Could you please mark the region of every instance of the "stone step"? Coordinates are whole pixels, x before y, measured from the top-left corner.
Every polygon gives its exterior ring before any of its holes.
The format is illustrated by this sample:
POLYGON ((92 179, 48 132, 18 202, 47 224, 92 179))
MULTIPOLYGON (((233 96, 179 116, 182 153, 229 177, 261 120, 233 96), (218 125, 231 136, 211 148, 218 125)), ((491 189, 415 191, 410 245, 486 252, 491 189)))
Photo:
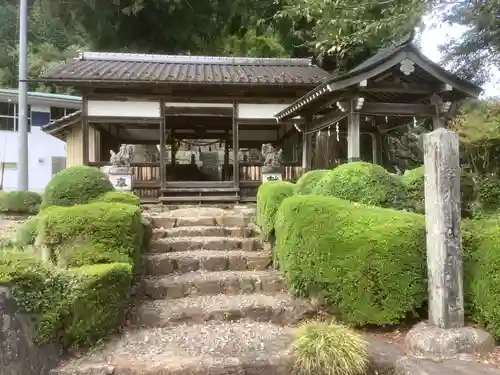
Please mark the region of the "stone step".
POLYGON ((246 227, 232 227, 232 228, 216 226, 192 226, 188 227, 178 227, 166 229, 162 228, 155 228, 153 231, 153 239, 169 238, 174 237, 240 237, 247 238, 256 236, 257 234, 252 228, 246 227))
POLYGON ((238 250, 251 251, 263 249, 263 242, 256 238, 230 237, 168 237, 166 238, 158 239, 151 242, 150 249, 151 253, 159 253, 179 251, 208 250, 238 250))
POLYGON ((132 323, 138 326, 153 327, 160 327, 181 322, 201 323, 207 321, 233 321, 244 319, 262 322, 271 322, 275 324, 288 325, 296 324, 301 320, 314 314, 314 308, 304 300, 297 300, 284 293, 279 293, 274 295, 258 294, 228 296, 223 294, 183 298, 179 299, 156 300, 144 302, 135 309, 133 316, 132 323))
POLYGON ((153 227, 167 229, 177 227, 204 226, 214 226, 237 227, 247 227, 252 221, 252 216, 248 216, 243 214, 229 214, 222 216, 195 216, 191 213, 186 216, 177 217, 173 216, 169 213, 163 213, 159 215, 144 215, 152 221, 153 227))
POLYGON ((238 375, 242 374, 263 375, 290 375, 292 362, 288 350, 294 334, 294 329, 269 323, 249 322, 240 322, 209 322, 198 325, 182 325, 171 327, 127 331, 121 336, 109 342, 101 349, 92 351, 83 357, 73 359, 50 372, 50 375, 138 375, 142 374, 155 375, 199 375, 203 374, 218 375, 238 375))
POLYGON ((149 254, 144 258, 146 274, 152 276, 156 276, 165 275, 173 273, 184 273, 201 270, 206 271, 219 271, 230 270, 234 271, 255 270, 264 270, 269 267, 272 259, 272 254, 269 252, 250 252, 238 250, 228 251, 202 250, 197 250, 193 251, 189 251, 153 254, 149 254))
POLYGON ((191 296, 226 294, 231 295, 257 293, 276 293, 284 291, 286 286, 285 281, 279 273, 274 271, 267 270, 265 271, 229 271, 207 272, 200 271, 161 277, 147 277, 142 279, 141 290, 145 296, 153 299, 174 298, 180 298, 191 296))

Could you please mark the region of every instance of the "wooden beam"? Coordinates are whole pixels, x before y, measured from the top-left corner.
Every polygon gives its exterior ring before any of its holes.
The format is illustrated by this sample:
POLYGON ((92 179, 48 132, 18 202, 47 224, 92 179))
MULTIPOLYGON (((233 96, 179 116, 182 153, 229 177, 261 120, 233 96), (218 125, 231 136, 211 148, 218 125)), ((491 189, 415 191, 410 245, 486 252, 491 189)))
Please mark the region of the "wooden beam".
POLYGON ((233 122, 232 126, 233 142, 233 177, 234 187, 237 188, 239 187, 239 156, 238 158, 239 152, 239 129, 237 117, 237 103, 236 100, 233 104, 233 122))
POLYGON ((232 108, 216 107, 169 107, 165 107, 165 112, 167 116, 199 116, 222 117, 232 117, 232 108))
MULTIPOLYGON (((160 135, 159 133, 160 153, 160 169, 159 167, 160 175, 160 187, 165 189, 166 183, 166 169, 165 146, 166 142, 165 138, 166 126, 166 121, 164 111, 161 111, 161 117, 159 127, 160 135)), ((164 108, 164 102, 160 100, 160 108, 164 108)))
POLYGON ((340 121, 344 118, 349 114, 339 111, 334 111, 330 113, 315 119, 311 121, 308 125, 308 130, 306 131, 316 131, 321 129, 329 125, 335 124, 335 123, 340 121))
POLYGON ((358 90, 359 92, 386 93, 392 93, 415 94, 428 94, 437 93, 445 91, 446 85, 438 85, 406 83, 384 82, 377 82, 375 83, 368 81, 368 85, 364 87, 359 87, 358 90))
POLYGON ((369 102, 365 102, 359 113, 365 115, 397 116, 405 116, 426 117, 430 117, 436 114, 435 106, 429 105, 418 104, 396 103, 387 103, 369 102))
POLYGON ((84 165, 88 165, 89 161, 89 132, 88 109, 88 98, 84 94, 82 104, 82 119, 81 123, 82 129, 82 156, 84 165))

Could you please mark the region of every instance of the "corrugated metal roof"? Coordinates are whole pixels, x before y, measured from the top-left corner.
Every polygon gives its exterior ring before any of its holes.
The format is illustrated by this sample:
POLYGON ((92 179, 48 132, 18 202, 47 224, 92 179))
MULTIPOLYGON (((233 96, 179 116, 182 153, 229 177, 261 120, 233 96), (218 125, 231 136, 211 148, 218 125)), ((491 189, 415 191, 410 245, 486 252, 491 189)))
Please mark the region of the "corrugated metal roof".
POLYGON ((331 74, 312 64, 309 59, 247 58, 188 56, 150 55, 134 54, 105 53, 88 52, 82 54, 76 59, 66 64, 59 66, 43 75, 42 79, 46 81, 73 82, 82 82, 86 81, 101 82, 168 83, 229 84, 276 85, 317 85, 331 78, 331 74))

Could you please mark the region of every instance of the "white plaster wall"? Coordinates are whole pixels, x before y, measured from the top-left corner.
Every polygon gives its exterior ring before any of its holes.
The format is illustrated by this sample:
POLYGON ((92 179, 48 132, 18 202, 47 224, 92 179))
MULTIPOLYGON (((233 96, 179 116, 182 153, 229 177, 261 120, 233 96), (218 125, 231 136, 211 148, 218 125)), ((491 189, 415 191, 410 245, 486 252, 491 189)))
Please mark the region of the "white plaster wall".
MULTIPOLYGON (((29 182, 29 190, 38 192, 42 192, 52 177, 52 162, 51 157, 66 157, 65 142, 58 139, 43 132, 40 127, 32 127, 31 131, 28 135, 28 144, 29 182)), ((16 132, 6 131, 0 131, 0 162, 7 162, 18 163, 18 158, 19 133, 16 132)), ((5 170, 3 184, 4 190, 17 190, 17 170, 5 170)))
POLYGON ((88 100, 88 116, 107 117, 126 117, 149 118, 160 118, 160 103, 152 101, 119 101, 97 100, 88 100))
POLYGON ((254 104, 238 103, 237 112, 238 118, 243 119, 272 119, 276 121, 274 115, 279 112, 288 107, 292 103, 286 104, 254 104))

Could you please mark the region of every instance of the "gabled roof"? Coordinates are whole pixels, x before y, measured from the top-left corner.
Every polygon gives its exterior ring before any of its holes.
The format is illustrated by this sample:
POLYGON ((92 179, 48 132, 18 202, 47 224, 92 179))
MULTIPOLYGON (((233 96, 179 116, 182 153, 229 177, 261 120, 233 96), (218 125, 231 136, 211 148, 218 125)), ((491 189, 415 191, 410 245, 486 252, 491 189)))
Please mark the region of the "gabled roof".
POLYGON ((74 112, 56 120, 49 123, 41 127, 42 131, 55 137, 65 141, 65 132, 66 128, 72 125, 81 121, 82 116, 82 112, 83 111, 79 110, 74 112))
POLYGON ((55 83, 65 85, 74 85, 80 83, 107 83, 176 84, 210 84, 221 85, 236 84, 243 85, 316 86, 332 77, 329 73, 312 64, 310 59, 266 58, 182 56, 115 53, 84 52, 68 63, 60 65, 41 76, 41 80, 48 83, 55 83))
POLYGON ((298 112, 314 105, 316 101, 324 101, 326 96, 333 97, 337 92, 347 89, 364 81, 384 73, 405 60, 409 60, 420 68, 426 75, 430 76, 435 80, 450 86, 463 97, 478 97, 482 90, 480 87, 461 79, 424 56, 420 51, 413 43, 413 32, 398 42, 387 48, 382 49, 373 56, 368 59, 345 74, 335 76, 319 85, 314 89, 303 96, 287 108, 275 115, 278 120, 296 116, 298 112))

